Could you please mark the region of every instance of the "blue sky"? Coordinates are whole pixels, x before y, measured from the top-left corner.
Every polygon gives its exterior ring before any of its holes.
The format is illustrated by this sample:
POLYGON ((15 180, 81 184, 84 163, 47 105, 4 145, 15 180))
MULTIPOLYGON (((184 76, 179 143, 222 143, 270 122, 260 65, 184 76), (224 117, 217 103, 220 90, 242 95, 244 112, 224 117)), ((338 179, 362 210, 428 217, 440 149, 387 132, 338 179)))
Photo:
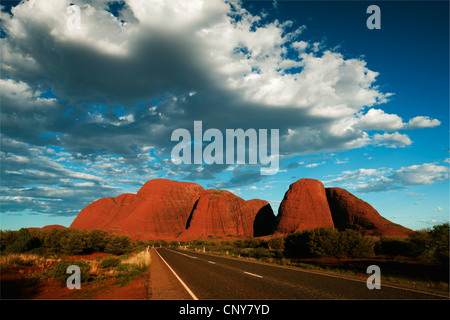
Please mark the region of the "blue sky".
POLYGON ((197 182, 206 188, 225 188, 245 199, 258 198, 268 200, 275 212, 290 184, 301 178, 315 178, 330 186, 343 187, 372 205, 387 219, 416 230, 449 221, 449 25, 447 1, 381 1, 374 3, 366 1, 197 1, 97 1, 93 3, 80 1, 33 0, 23 3, 7 2, 2 11, 1 66, 1 228, 40 227, 51 224, 69 225, 81 209, 96 199, 138 190, 148 179, 159 178, 197 182), (260 165, 175 165, 169 160, 174 143, 170 135, 176 128, 186 128, 192 133, 194 121, 202 121, 204 129, 278 129, 280 134, 280 166, 277 175, 260 175, 260 165), (366 7, 376 3, 381 9, 381 30, 368 30, 366 7), (66 11, 71 2, 80 8, 79 28, 73 25, 73 11, 66 11))

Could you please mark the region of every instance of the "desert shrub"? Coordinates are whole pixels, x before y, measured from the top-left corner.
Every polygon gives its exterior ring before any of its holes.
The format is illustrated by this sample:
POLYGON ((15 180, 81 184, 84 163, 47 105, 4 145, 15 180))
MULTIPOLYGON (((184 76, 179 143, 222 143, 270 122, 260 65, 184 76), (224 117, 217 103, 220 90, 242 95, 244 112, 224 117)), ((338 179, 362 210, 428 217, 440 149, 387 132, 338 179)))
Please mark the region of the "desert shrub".
POLYGON ((159 240, 160 247, 168 247, 168 242, 165 240, 159 240))
POLYGON ((267 246, 267 242, 261 239, 251 237, 243 240, 243 244, 245 248, 250 248, 265 247, 267 246))
POLYGON ((270 249, 279 250, 283 250, 284 248, 284 241, 285 241, 283 237, 276 237, 268 240, 268 246, 270 249))
POLYGON ((61 253, 61 248, 60 246, 61 240, 65 232, 65 229, 58 229, 54 228, 56 229, 44 230, 47 231, 43 233, 41 241, 43 245, 47 252, 51 254, 61 253))
POLYGON ((240 239, 236 240, 233 243, 233 247, 238 248, 243 248, 245 247, 244 240, 240 239))
POLYGON ((450 226, 449 222, 444 224, 434 226, 430 232, 431 240, 431 245, 434 251, 433 256, 437 261, 448 266, 449 262, 449 232, 450 226))
POLYGON ((65 255, 73 255, 82 254, 85 250, 86 246, 85 241, 85 236, 83 232, 75 229, 65 229, 62 233, 60 240, 60 252, 65 255))
POLYGON ((119 283, 123 286, 129 281, 134 280, 135 276, 143 272, 146 272, 151 262, 150 253, 146 251, 142 251, 125 259, 121 260, 121 262, 115 269, 118 273, 116 277, 115 283, 119 283))
POLYGON ((285 257, 290 258, 306 258, 311 256, 307 245, 308 237, 308 233, 304 231, 299 231, 301 232, 297 232, 289 234, 285 237, 284 249, 283 253, 285 257))
POLYGON ((99 265, 100 267, 105 268, 114 268, 120 265, 121 262, 119 258, 109 257, 101 261, 101 262, 99 265))
POLYGON ((1 248, 3 252, 10 253, 23 253, 33 249, 42 246, 38 238, 31 235, 29 229, 23 228, 17 231, 6 231, 1 233, 1 248))
POLYGON ((340 256, 341 252, 339 240, 339 231, 335 229, 329 228, 319 228, 307 231, 308 237, 307 245, 309 250, 310 254, 315 257, 331 257, 340 256))
POLYGON ((357 257, 365 257, 374 255, 374 249, 375 243, 374 238, 365 236, 363 236, 360 232, 350 229, 339 232, 338 248, 335 256, 348 257, 354 258, 357 257))
POLYGON ((130 264, 124 263, 126 264, 121 264, 116 268, 117 274, 116 273, 114 284, 120 284, 121 286, 125 286, 128 282, 134 280, 135 276, 139 274, 143 271, 138 267, 130 264))
POLYGON ((306 230, 287 235, 284 239, 284 249, 283 253, 285 257, 290 258, 332 257, 363 257, 373 255, 375 242, 372 238, 364 236, 356 230, 348 230, 340 231, 330 228, 316 228, 318 229, 306 230))
POLYGON ((88 263, 82 260, 63 260, 56 263, 52 269, 48 271, 48 275, 61 281, 65 283, 70 274, 67 273, 67 268, 71 265, 76 265, 80 267, 81 277, 82 282, 90 280, 90 276, 89 272, 91 267, 88 263))
POLYGON ((91 230, 85 234, 84 238, 85 244, 85 253, 102 252, 103 252, 107 244, 108 240, 108 235, 106 231, 95 229, 91 230))
POLYGON ((376 245, 375 250, 377 254, 382 254, 387 255, 392 257, 396 256, 400 256, 411 257, 416 255, 415 244, 405 237, 391 236, 385 236, 380 238, 379 242, 376 245))
POLYGON ((427 258, 431 256, 434 252, 432 245, 432 239, 430 234, 430 230, 429 230, 423 229, 425 230, 420 230, 415 232, 409 239, 412 245, 412 253, 414 257, 422 257, 427 258))
POLYGON ((38 259, 35 255, 11 253, 12 254, 3 255, 1 256, 0 263, 2 265, 6 265, 25 266, 31 266, 35 265, 38 260, 38 259))
POLYGON ((133 243, 130 237, 122 235, 117 235, 109 238, 108 242, 105 247, 105 251, 106 253, 110 253, 116 255, 121 255, 132 251, 133 247, 133 243))
POLYGON ((260 247, 257 248, 245 248, 240 251, 240 255, 244 257, 249 257, 258 259, 261 258, 272 257, 275 255, 267 249, 260 247))

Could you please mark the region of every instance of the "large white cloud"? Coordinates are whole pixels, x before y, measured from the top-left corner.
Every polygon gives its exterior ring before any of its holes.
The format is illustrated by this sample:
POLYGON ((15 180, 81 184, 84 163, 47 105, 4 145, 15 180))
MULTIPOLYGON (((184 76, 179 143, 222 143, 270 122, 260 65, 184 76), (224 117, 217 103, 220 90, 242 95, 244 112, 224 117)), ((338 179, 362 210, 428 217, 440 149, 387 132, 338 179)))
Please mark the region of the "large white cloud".
MULTIPOLYGON (((127 176, 149 178, 159 171, 168 175, 184 173, 193 178, 212 178, 228 166, 206 166, 201 170, 193 170, 193 166, 177 167, 166 161, 174 144, 170 139, 172 131, 177 128, 191 129, 194 120, 202 120, 205 128, 280 129, 280 151, 284 156, 351 149, 367 145, 406 146, 412 143, 408 136, 397 131, 403 129, 415 129, 440 125, 439 120, 421 116, 415 117, 405 124, 399 115, 385 113, 380 107, 389 100, 391 93, 382 92, 376 84, 378 72, 369 69, 364 59, 348 59, 336 50, 327 50, 321 43, 310 40, 305 34, 307 26, 289 21, 266 21, 261 14, 247 12, 239 1, 207 0, 185 1, 181 0, 161 1, 128 0, 124 2, 68 0, 35 0, 23 2, 12 8, 11 14, 2 11, 1 66, 0 84, 2 95, 1 123, 3 160, 8 164, 2 167, 2 175, 10 181, 8 194, 40 181, 42 188, 26 192, 36 195, 47 187, 56 188, 65 179, 73 179, 71 186, 82 190, 98 187, 105 179, 117 175, 125 185, 127 176), (48 147, 68 153, 47 163, 42 157, 33 162, 29 158, 37 155, 28 149, 48 147), (74 28, 69 22, 75 12, 68 9, 72 2, 80 8, 80 28, 74 28), (77 173, 71 162, 90 160, 89 171, 77 173)), ((222 185, 236 186, 261 179, 236 167, 231 181, 222 185)))

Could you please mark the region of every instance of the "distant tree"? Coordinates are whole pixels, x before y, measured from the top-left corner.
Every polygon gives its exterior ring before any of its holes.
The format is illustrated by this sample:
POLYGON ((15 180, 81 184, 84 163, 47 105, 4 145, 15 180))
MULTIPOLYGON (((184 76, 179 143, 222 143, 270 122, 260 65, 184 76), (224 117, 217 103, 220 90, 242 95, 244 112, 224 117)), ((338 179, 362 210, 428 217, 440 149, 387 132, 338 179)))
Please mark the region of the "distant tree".
POLYGON ((307 244, 309 236, 309 231, 302 231, 289 234, 285 237, 285 239, 283 255, 288 258, 303 258, 312 257, 310 252, 307 244))
POLYGON ((407 237, 391 236, 382 236, 376 246, 376 254, 383 254, 387 255, 391 257, 400 256, 404 256, 409 257, 414 256, 415 252, 414 248, 414 244, 407 237))
POLYGON ((268 246, 270 249, 277 250, 283 250, 284 248, 284 238, 282 237, 276 237, 268 240, 268 246))
POLYGON ((105 247, 105 252, 110 253, 116 255, 121 255, 125 253, 131 252, 133 248, 133 243, 130 237, 123 235, 116 235, 109 238, 108 242, 105 247))
POLYGON ((262 246, 264 246, 265 242, 262 240, 257 238, 251 237, 244 239, 244 247, 249 248, 256 248, 262 246))
POLYGON ((346 230, 339 232, 339 239, 337 244, 338 248, 337 252, 337 256, 348 257, 353 257, 351 258, 360 257, 365 257, 374 255, 374 247, 375 241, 370 237, 365 237, 359 232, 355 230, 350 229, 346 229, 346 230))
POLYGON ((5 232, 5 238, 2 242, 6 252, 15 253, 21 253, 29 251, 40 246, 40 242, 38 238, 32 236, 29 230, 25 228, 21 228, 21 229, 17 231, 5 232))
POLYGON ((339 244, 340 239, 338 230, 331 228, 317 228, 309 231, 309 238, 307 244, 310 254, 316 257, 334 257, 340 255, 339 244))
POLYGON ((97 229, 93 229, 86 233, 84 238, 85 242, 85 252, 87 253, 98 252, 102 252, 104 251, 108 241, 108 236, 107 232, 102 230, 97 229))
POLYGON ((430 233, 430 229, 424 229, 415 232, 409 239, 412 245, 412 256, 417 257, 421 257, 425 258, 432 257, 434 251, 432 243, 432 238, 430 233))
POLYGON ((236 248, 243 248, 245 247, 244 240, 240 239, 237 239, 239 240, 235 240, 233 243, 233 246, 236 248))
POLYGON ((61 253, 67 255, 75 255, 83 253, 85 251, 86 245, 84 237, 85 236, 84 232, 74 229, 65 229, 60 239, 60 243, 61 253))
POLYGON ((450 223, 443 224, 434 226, 432 230, 430 231, 430 235, 432 239, 432 245, 434 249, 433 257, 441 263, 448 265, 449 263, 449 231, 450 223))
POLYGON ((63 235, 67 232, 66 229, 59 229, 53 228, 55 229, 45 230, 46 231, 43 235, 42 242, 45 250, 49 253, 53 254, 57 254, 61 253, 61 243, 63 235))

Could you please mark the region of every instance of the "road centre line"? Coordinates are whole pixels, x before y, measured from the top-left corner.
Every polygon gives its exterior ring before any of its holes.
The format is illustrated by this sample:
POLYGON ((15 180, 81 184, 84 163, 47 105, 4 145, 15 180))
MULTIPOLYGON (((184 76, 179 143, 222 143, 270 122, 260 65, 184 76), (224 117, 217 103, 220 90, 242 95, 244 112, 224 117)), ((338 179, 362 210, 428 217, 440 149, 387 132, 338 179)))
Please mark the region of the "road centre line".
POLYGON ((198 300, 198 299, 195 295, 190 289, 176 273, 164 259, 159 253, 156 249, 155 250, 158 255, 162 260, 168 267, 179 281, 190 295, 193 299, 194 300, 198 300))
POLYGON ((263 276, 248 272, 244 271, 244 273, 255 277, 262 278, 263 278, 263 276))
POLYGON ((168 251, 182 255, 183 255, 190 258, 195 259, 199 258, 194 256, 193 256, 179 252, 167 249, 168 251))

